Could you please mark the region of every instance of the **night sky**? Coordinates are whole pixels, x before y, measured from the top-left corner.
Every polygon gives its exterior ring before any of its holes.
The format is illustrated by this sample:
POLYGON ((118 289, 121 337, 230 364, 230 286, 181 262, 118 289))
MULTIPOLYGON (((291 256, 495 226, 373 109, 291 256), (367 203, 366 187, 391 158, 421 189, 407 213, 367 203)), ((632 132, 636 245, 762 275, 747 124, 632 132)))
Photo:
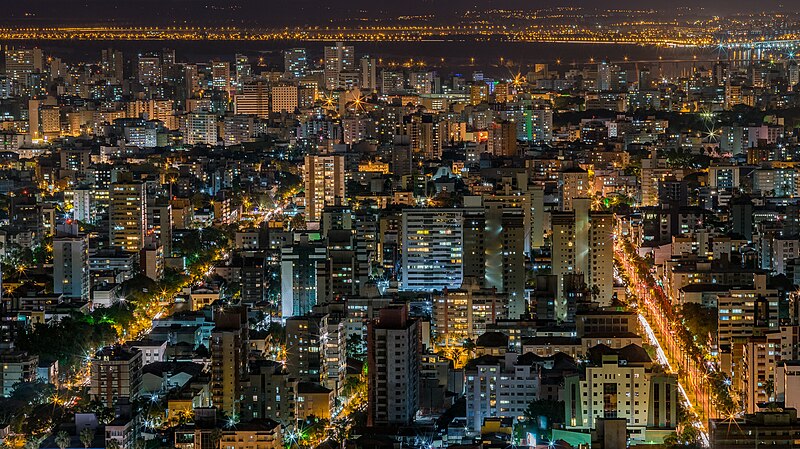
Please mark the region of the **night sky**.
MULTIPOLYGON (((203 24, 242 22, 255 26, 298 25, 327 22, 331 19, 344 19, 355 15, 374 17, 391 17, 401 14, 426 14, 434 12, 442 22, 452 17, 454 11, 462 11, 473 5, 481 9, 492 8, 536 9, 567 5, 600 8, 606 7, 623 8, 664 8, 664 0, 482 0, 406 0, 402 1, 366 0, 173 0, 23 0, 3 2, 4 13, 0 21, 6 23, 54 24, 63 23, 117 23, 156 24, 180 22, 203 24)), ((762 11, 782 9, 787 0, 673 0, 668 2, 671 9, 681 6, 702 6, 708 13, 725 14, 740 11, 762 11)))

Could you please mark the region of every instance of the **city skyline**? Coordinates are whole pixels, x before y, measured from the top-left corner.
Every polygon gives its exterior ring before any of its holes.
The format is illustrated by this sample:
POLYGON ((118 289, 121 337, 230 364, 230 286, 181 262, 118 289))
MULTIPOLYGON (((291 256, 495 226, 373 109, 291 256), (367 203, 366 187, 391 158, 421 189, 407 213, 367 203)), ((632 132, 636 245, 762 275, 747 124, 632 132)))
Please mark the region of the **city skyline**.
POLYGON ((250 0, 34 1, 12 5, 0 23, 0 443, 14 449, 433 449, 709 449, 794 448, 800 440, 800 63, 800 14, 773 2, 705 1, 688 3, 493 0, 469 2, 421 0, 391 4, 355 0, 333 3, 308 0, 278 4, 250 0))

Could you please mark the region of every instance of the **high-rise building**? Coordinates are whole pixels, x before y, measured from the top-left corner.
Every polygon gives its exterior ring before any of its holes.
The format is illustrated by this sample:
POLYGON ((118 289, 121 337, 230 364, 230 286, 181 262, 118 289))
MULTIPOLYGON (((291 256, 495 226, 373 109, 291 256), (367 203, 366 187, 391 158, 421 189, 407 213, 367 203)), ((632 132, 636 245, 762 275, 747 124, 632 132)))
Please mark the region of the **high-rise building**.
POLYGON ((589 361, 585 374, 567 376, 565 380, 564 393, 567 423, 567 429, 589 430, 595 428, 597 420, 603 418, 622 418, 626 420, 631 440, 640 441, 649 441, 648 429, 675 429, 678 424, 679 394, 676 374, 667 374, 658 369, 654 369, 654 365, 644 349, 633 344, 617 350, 601 345, 589 349, 589 361))
POLYGON ((490 152, 499 157, 517 157, 517 122, 507 120, 500 123, 493 123, 490 129, 490 138, 489 142, 491 146, 490 152))
POLYGON ((94 190, 89 188, 84 187, 71 190, 65 191, 65 203, 71 205, 72 215, 73 219, 86 223, 95 224, 97 219, 96 202, 96 195, 94 190))
POLYGON ((531 364, 533 354, 529 354, 505 360, 501 357, 487 355, 471 360, 464 368, 465 381, 466 410, 467 428, 472 431, 479 431, 487 418, 510 418, 515 420, 524 416, 527 405, 540 397, 540 387, 539 366, 535 360, 531 364))
POLYGON ((236 115, 251 115, 263 118, 268 118, 270 110, 270 93, 266 84, 261 81, 256 83, 249 83, 242 86, 241 93, 235 96, 234 103, 234 110, 236 115))
POLYGON ((354 273, 355 291, 359 292, 361 287, 374 277, 373 270, 377 266, 380 259, 378 240, 378 219, 376 213, 366 210, 359 210, 355 213, 353 225, 354 231, 355 260, 354 273))
POLYGON ((474 84, 470 86, 470 104, 475 105, 488 101, 489 95, 489 86, 484 82, 480 82, 474 84))
POLYGON ((405 79, 402 72, 383 70, 381 73, 381 94, 389 94, 398 92, 403 90, 405 85, 405 79))
POLYGON ((282 316, 285 318, 306 315, 317 302, 317 274, 318 268, 327 259, 326 248, 319 233, 304 232, 294 234, 292 241, 281 249, 281 300, 282 316))
POLYGON ((61 115, 59 106, 48 100, 40 100, 30 99, 28 102, 29 136, 34 140, 38 139, 51 140, 58 137, 61 132, 61 115))
POLYGON ((287 359, 286 368, 291 378, 299 380, 320 383, 338 394, 343 384, 346 368, 345 335, 344 322, 341 318, 344 311, 344 303, 338 303, 342 313, 329 313, 326 306, 315 306, 314 312, 298 317, 292 317, 286 320, 286 347, 287 359))
POLYGON ((531 226, 530 249, 541 249, 544 245, 545 216, 544 209, 544 199, 545 189, 541 186, 536 186, 531 189, 531 226))
POLYGON ((498 293, 494 288, 483 288, 477 278, 465 278, 465 283, 460 289, 446 290, 433 298, 433 315, 432 330, 439 341, 456 343, 469 339, 474 340, 487 331, 487 325, 495 323, 499 319, 505 318, 507 313, 507 296, 498 293))
POLYGON ((287 358, 289 362, 286 366, 288 374, 294 378, 319 382, 324 361, 320 352, 320 340, 326 338, 324 327, 320 328, 321 320, 310 315, 295 317, 291 317, 286 320, 286 344, 287 358))
POLYGON ((763 281, 759 281, 754 288, 733 288, 728 291, 718 295, 717 301, 718 309, 717 343, 721 352, 729 354, 733 352, 732 348, 737 342, 757 334, 757 329, 777 329, 779 322, 779 291, 775 289, 767 289, 763 281))
POLYGON ((463 280, 463 230, 464 212, 460 209, 405 209, 402 214, 402 235, 401 290, 426 291, 461 288, 463 280))
POLYGON ((368 329, 367 347, 368 379, 368 425, 407 425, 412 423, 419 407, 419 379, 421 343, 418 320, 409 318, 407 305, 393 305, 381 309, 378 318, 370 322, 368 329))
POLYGON ((309 108, 313 106, 316 101, 318 97, 318 83, 315 81, 310 81, 306 80, 306 81, 301 82, 298 88, 298 106, 301 108, 309 108))
POLYGON ((305 48, 293 48, 284 51, 284 77, 297 79, 304 77, 308 66, 305 48))
POLYGON ((32 49, 9 49, 5 51, 5 72, 6 76, 15 82, 23 86, 28 86, 30 81, 29 76, 34 73, 42 72, 44 68, 44 60, 42 50, 38 48, 32 49))
POLYGON ((267 264, 263 253, 253 252, 252 256, 242 257, 241 276, 241 299, 243 303, 248 304, 260 303, 266 299, 267 288, 269 283, 266 278, 267 274, 265 268, 267 264))
POLYGON ((89 300, 89 275, 88 252, 89 242, 87 236, 65 236, 53 238, 53 293, 62 294, 68 298, 79 298, 83 300, 89 300))
POLYGON ((197 64, 186 64, 184 67, 184 78, 185 82, 186 98, 190 99, 195 98, 201 89, 200 84, 200 80, 198 68, 197 64))
POLYGON ((419 94, 431 94, 436 92, 435 81, 435 73, 430 71, 413 71, 409 73, 409 80, 408 87, 419 94))
POLYGON ((607 61, 603 61, 597 64, 597 80, 596 84, 597 90, 602 91, 606 91, 611 90, 612 67, 607 61))
POLYGON ((122 52, 111 49, 105 49, 101 51, 101 68, 105 76, 117 82, 121 82, 124 77, 123 73, 124 61, 122 52))
POLYGON ((796 90, 797 85, 800 84, 800 65, 795 61, 791 61, 787 69, 788 75, 789 90, 793 91, 796 90))
POLYGON ((485 227, 483 236, 485 260, 485 287, 494 288, 507 296, 508 310, 508 318, 517 319, 528 311, 525 293, 527 277, 525 266, 526 243, 530 234, 530 201, 527 195, 484 196, 483 201, 485 220, 485 227))
POLYGON ((190 112, 186 116, 185 123, 184 142, 188 145, 216 145, 218 141, 218 137, 217 118, 215 114, 205 111, 190 112))
POLYGON ((212 87, 220 90, 227 91, 231 88, 230 63, 225 61, 216 61, 212 63, 212 87))
POLYGON ((412 152, 417 153, 421 153, 425 159, 438 159, 442 156, 443 142, 439 127, 441 123, 434 114, 414 114, 404 118, 403 130, 404 134, 408 137, 412 152))
POLYGON ((614 274, 613 263, 614 254, 613 249, 614 217, 612 213, 596 212, 589 212, 589 259, 586 263, 588 267, 588 273, 587 284, 593 300, 605 306, 611 305, 613 297, 614 274))
POLYGON ((505 82, 499 82, 494 85, 493 97, 494 95, 495 102, 500 103, 506 103, 509 99, 509 87, 510 89, 509 83, 505 82))
MULTIPOLYGON (((668 179, 674 179, 680 181, 683 177, 683 170, 679 168, 674 168, 669 166, 665 157, 658 157, 656 149, 652 149, 648 158, 642 158, 641 163, 641 206, 654 206, 658 205, 658 186, 661 181, 668 179)), ((719 179, 714 179, 712 182, 716 183, 719 179)))
POLYGON ((159 243, 163 248, 164 257, 171 257, 172 253, 172 232, 173 222, 172 207, 169 203, 165 202, 161 204, 148 205, 147 210, 147 219, 148 227, 157 238, 159 243))
POLYGON ((565 211, 573 210, 573 200, 576 198, 587 198, 591 196, 588 172, 580 168, 573 168, 562 171, 559 176, 559 192, 560 210, 565 211))
POLYGON ((781 338, 779 332, 766 335, 749 337, 743 346, 742 355, 742 374, 741 379, 737 379, 741 386, 743 407, 746 413, 754 413, 760 409, 762 404, 770 403, 775 401, 776 369, 777 362, 780 358, 780 348, 781 338), (773 385, 772 392, 767 386, 773 385))
POLYGON ((254 142, 256 130, 255 123, 255 117, 250 115, 232 115, 228 114, 223 118, 222 135, 221 139, 226 146, 233 146, 248 142, 254 142))
POLYGON ((290 423, 295 421, 295 394, 297 381, 291 379, 284 363, 267 360, 256 360, 250 364, 249 380, 246 384, 243 405, 241 415, 243 421, 249 421, 253 419, 268 418, 281 422, 290 423))
POLYGON ((295 85, 280 85, 272 87, 272 98, 271 111, 279 113, 284 112, 293 113, 298 106, 298 87, 295 85))
POLYGON ((324 72, 325 88, 328 90, 335 90, 340 86, 339 82, 340 74, 344 72, 352 72, 355 68, 355 51, 353 46, 345 46, 343 42, 338 42, 333 46, 326 46, 324 50, 324 72))
POLYGON ((346 144, 350 145, 361 142, 367 136, 370 120, 362 118, 354 117, 352 118, 348 118, 342 119, 343 137, 342 141, 346 144))
POLYGON ((576 209, 569 212, 554 212, 551 217, 553 234, 552 241, 552 274, 559 276, 556 303, 557 318, 563 320, 567 315, 567 303, 564 286, 564 276, 570 274, 583 274, 586 284, 594 299, 602 305, 610 305, 613 294, 613 214, 601 212, 589 212, 588 205, 590 199, 580 197, 576 202, 576 209))
POLYGON ((90 378, 89 395, 91 399, 99 401, 105 406, 112 408, 119 403, 135 399, 140 394, 142 378, 142 353, 136 349, 127 349, 119 346, 101 348, 92 358, 90 366, 91 371, 90 378))
POLYGON ((317 301, 321 303, 341 299, 355 294, 354 272, 355 256, 353 234, 352 229, 334 229, 326 232, 325 238, 327 249, 327 256, 324 262, 318 266, 317 277, 317 301))
POLYGON ((484 287, 491 288, 507 296, 508 316, 515 320, 528 311, 525 291, 526 281, 525 254, 529 252, 531 227, 531 196, 520 192, 516 194, 509 192, 509 195, 490 195, 465 197, 464 202, 463 249, 463 267, 465 279, 469 277, 477 278, 484 287))
POLYGON ((163 77, 161 63, 161 58, 154 56, 144 56, 140 55, 138 61, 138 82, 144 86, 154 86, 161 84, 163 77))
POLYGON ((344 157, 336 155, 324 156, 309 155, 305 157, 304 176, 306 209, 305 216, 307 222, 320 222, 323 208, 328 205, 336 205, 343 202, 345 198, 345 180, 344 157))
POLYGON ((4 351, 0 356, 0 395, 7 398, 14 392, 20 383, 34 382, 38 376, 37 370, 40 358, 36 355, 17 351, 4 351))
POLYGON ((376 59, 368 56, 363 56, 360 61, 361 65, 361 88, 367 91, 378 90, 377 80, 376 59))
POLYGON ((523 136, 523 140, 538 142, 550 142, 553 137, 553 111, 548 107, 537 106, 534 110, 526 110, 523 118, 524 120, 522 126, 518 126, 518 138, 523 136))
POLYGON ((335 397, 341 395, 347 373, 347 337, 346 326, 348 317, 347 306, 343 301, 324 304, 314 306, 311 314, 325 318, 321 325, 327 338, 321 339, 320 352, 324 360, 320 381, 322 385, 334 392, 335 397))
POLYGON ((210 342, 211 362, 211 392, 213 405, 222 411, 230 415, 239 414, 242 400, 243 385, 247 375, 248 323, 247 307, 241 306, 215 310, 214 321, 215 326, 211 334, 210 342))
POLYGON ((248 58, 246 55, 238 54, 235 57, 235 72, 237 85, 240 86, 252 76, 252 68, 248 58))
POLYGON ((31 140, 36 140, 41 139, 42 135, 41 128, 41 117, 39 112, 41 100, 31 99, 28 102, 28 132, 31 140))
POLYGON ((111 246, 117 247, 129 252, 139 252, 144 246, 144 240, 147 229, 147 214, 145 184, 138 182, 121 182, 110 185, 109 202, 109 212, 110 242, 111 246))

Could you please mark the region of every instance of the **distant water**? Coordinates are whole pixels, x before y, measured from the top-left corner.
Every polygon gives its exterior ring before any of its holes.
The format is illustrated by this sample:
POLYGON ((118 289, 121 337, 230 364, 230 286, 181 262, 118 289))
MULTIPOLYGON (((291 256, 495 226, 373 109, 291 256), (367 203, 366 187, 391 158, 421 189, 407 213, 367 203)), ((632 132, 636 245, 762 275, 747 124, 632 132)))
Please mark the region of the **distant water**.
MULTIPOLYGON (((675 48, 621 44, 547 43, 532 43, 489 41, 428 41, 424 42, 354 42, 357 56, 368 54, 386 61, 404 62, 410 59, 425 61, 426 66, 454 70, 482 70, 488 74, 502 75, 526 69, 536 63, 554 63, 559 59, 563 68, 576 64, 585 64, 594 61, 606 60, 622 62, 627 58, 631 61, 643 60, 658 61, 660 57, 665 61, 682 60, 691 62, 695 58, 699 61, 717 58, 713 49, 675 48)), ((283 67, 281 50, 293 47, 307 47, 309 59, 321 59, 323 46, 331 44, 321 42, 283 41, 260 42, 230 41, 56 41, 2 42, 3 45, 26 46, 39 46, 49 54, 60 57, 69 62, 98 60, 101 49, 110 47, 121 50, 131 55, 168 48, 176 49, 178 61, 199 61, 216 59, 231 60, 236 53, 242 53, 254 57, 263 57, 266 66, 283 67)))

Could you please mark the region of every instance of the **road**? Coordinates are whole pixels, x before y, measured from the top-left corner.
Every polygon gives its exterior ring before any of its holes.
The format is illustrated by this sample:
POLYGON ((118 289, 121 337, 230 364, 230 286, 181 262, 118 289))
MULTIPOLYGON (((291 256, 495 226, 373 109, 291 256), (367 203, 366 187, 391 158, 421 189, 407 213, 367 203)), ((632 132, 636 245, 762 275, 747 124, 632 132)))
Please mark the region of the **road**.
POLYGON ((678 338, 675 329, 683 325, 677 321, 672 311, 663 310, 661 303, 657 298, 656 288, 661 289, 652 279, 643 279, 643 276, 651 276, 649 272, 643 275, 639 273, 623 247, 621 239, 616 239, 615 244, 615 257, 630 281, 626 286, 628 290, 636 299, 635 307, 642 328, 650 344, 655 348, 657 361, 671 371, 679 374, 679 388, 683 401, 692 414, 692 424, 699 432, 701 442, 705 447, 709 446, 707 419, 717 416, 710 393, 711 388, 704 363, 691 360, 677 342, 678 338), (658 335, 663 336, 667 346, 666 352, 658 335), (656 323, 657 333, 653 328, 648 317, 656 323), (691 388, 692 397, 687 392, 687 385, 691 388), (656 285, 649 289, 648 285, 656 285))
MULTIPOLYGON (((656 350, 657 361, 661 364, 667 367, 670 371, 675 372, 664 351, 663 350, 659 341, 646 318, 640 313, 638 317, 641 325, 644 330, 649 342, 656 350)), ((710 447, 708 432, 701 418, 694 410, 694 406, 679 379, 678 388, 680 393, 686 407, 694 413, 692 421, 692 425, 697 429, 700 435, 700 440, 704 447, 710 447)))
MULTIPOLYGON (((218 248, 211 259, 203 264, 209 267, 199 274, 189 277, 182 285, 171 291, 163 291, 153 296, 152 301, 147 307, 147 311, 151 316, 144 318, 143 322, 138 322, 139 328, 130 335, 124 332, 117 343, 123 344, 144 338, 153 330, 154 321, 165 316, 169 313, 167 306, 162 304, 171 304, 184 287, 197 285, 212 274, 215 265, 230 257, 230 252, 223 248, 218 248)), ((91 370, 91 356, 87 355, 83 364, 72 379, 68 379, 65 384, 70 390, 71 388, 89 386, 91 370)), ((279 204, 273 208, 262 210, 255 208, 248 212, 257 226, 265 221, 269 221, 282 213, 285 205, 279 204)), ((74 405, 78 400, 75 391, 71 399, 66 403, 74 405)), ((91 348, 90 354, 94 352, 95 348, 91 348)), ((186 269, 188 274, 191 269, 186 269)))

